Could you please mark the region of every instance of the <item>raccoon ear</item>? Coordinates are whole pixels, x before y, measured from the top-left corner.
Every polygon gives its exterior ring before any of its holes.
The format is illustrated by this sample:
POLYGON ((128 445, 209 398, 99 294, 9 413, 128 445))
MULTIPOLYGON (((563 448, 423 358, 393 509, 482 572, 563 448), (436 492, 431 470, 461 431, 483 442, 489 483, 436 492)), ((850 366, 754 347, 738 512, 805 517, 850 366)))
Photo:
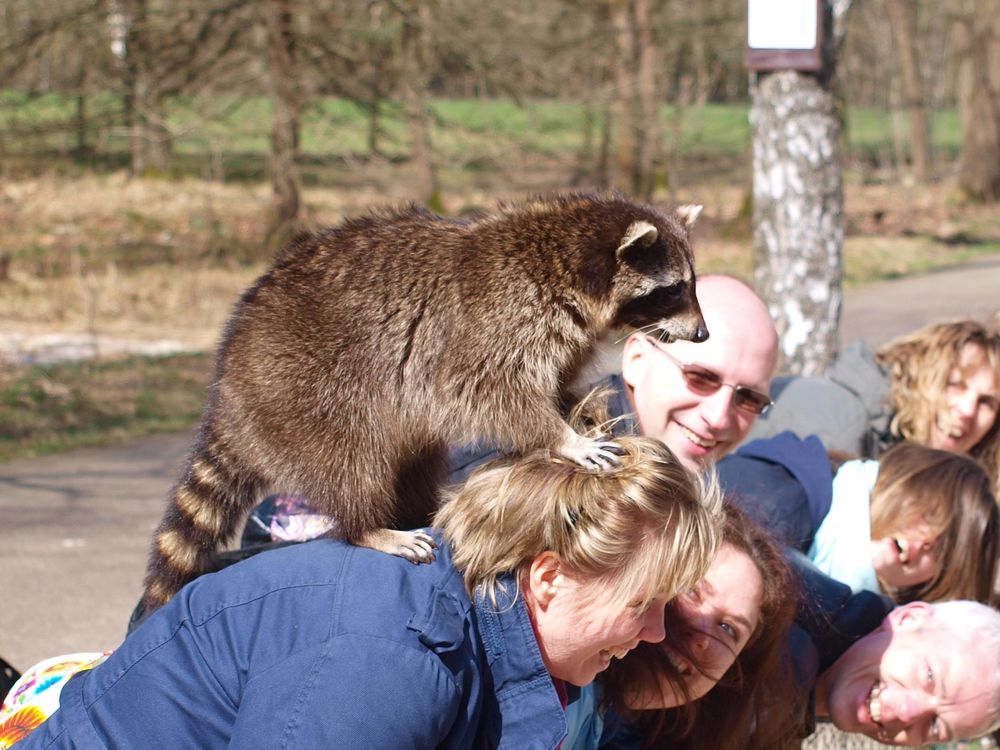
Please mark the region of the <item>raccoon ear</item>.
POLYGON ((658 237, 658 229, 647 221, 636 221, 631 224, 626 231, 617 249, 618 257, 626 249, 638 242, 644 247, 649 247, 658 237))
POLYGON ((703 205, 698 205, 688 204, 677 207, 676 211, 685 227, 688 231, 692 228, 703 209, 703 205))

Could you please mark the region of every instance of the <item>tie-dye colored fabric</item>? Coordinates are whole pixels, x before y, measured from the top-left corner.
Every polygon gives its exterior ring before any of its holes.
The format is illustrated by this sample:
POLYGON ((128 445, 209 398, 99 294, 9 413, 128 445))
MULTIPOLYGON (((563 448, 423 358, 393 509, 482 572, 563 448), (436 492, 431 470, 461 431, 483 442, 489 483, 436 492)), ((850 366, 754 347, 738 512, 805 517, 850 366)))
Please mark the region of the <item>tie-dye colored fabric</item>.
POLYGON ((6 750, 25 737, 47 719, 59 706, 59 697, 62 689, 71 676, 83 670, 90 669, 104 661, 111 652, 87 652, 54 657, 41 662, 27 670, 14 685, 0 707, 0 750, 6 750))

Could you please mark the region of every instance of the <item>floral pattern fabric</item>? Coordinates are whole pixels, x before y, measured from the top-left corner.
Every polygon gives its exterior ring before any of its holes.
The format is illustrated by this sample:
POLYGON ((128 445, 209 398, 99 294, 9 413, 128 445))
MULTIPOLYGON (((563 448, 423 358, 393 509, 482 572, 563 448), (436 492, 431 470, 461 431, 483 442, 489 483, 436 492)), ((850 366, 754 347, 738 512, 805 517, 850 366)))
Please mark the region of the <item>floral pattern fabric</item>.
POLYGON ((95 667, 106 659, 110 652, 87 652, 54 657, 41 662, 27 670, 14 685, 0 707, 0 750, 6 750, 24 738, 45 721, 59 706, 59 697, 63 687, 73 674, 95 667))

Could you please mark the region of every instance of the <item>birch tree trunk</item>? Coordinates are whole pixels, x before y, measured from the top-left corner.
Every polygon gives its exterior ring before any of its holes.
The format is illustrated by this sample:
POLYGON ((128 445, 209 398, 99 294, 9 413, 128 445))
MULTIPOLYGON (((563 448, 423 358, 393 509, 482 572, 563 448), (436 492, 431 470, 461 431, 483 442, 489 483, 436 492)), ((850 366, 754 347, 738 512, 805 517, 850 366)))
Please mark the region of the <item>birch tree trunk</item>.
POLYGON ((265 7, 264 22, 268 67, 267 79, 272 108, 271 150, 269 168, 273 191, 271 216, 267 242, 268 250, 272 252, 283 246, 297 228, 300 206, 299 141, 300 97, 297 89, 291 0, 268 0, 265 7))
POLYGON ((814 77, 791 71, 782 71, 762 76, 753 88, 751 123, 753 147, 753 226, 754 282, 769 306, 780 337, 779 371, 813 375, 822 372, 836 351, 842 295, 842 250, 844 234, 844 204, 839 147, 841 129, 832 92, 814 77))

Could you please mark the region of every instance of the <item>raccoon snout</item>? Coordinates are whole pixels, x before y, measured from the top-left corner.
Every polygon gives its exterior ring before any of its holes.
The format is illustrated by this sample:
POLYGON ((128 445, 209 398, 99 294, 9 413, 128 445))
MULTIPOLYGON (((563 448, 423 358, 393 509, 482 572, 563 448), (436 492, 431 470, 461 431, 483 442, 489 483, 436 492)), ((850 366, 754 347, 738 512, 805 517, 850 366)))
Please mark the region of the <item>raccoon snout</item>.
POLYGON ((693 332, 689 335, 686 331, 678 333, 676 330, 672 330, 664 327, 660 327, 657 339, 662 343, 669 343, 680 340, 687 340, 696 343, 701 343, 707 340, 711 336, 704 322, 696 326, 693 332))

